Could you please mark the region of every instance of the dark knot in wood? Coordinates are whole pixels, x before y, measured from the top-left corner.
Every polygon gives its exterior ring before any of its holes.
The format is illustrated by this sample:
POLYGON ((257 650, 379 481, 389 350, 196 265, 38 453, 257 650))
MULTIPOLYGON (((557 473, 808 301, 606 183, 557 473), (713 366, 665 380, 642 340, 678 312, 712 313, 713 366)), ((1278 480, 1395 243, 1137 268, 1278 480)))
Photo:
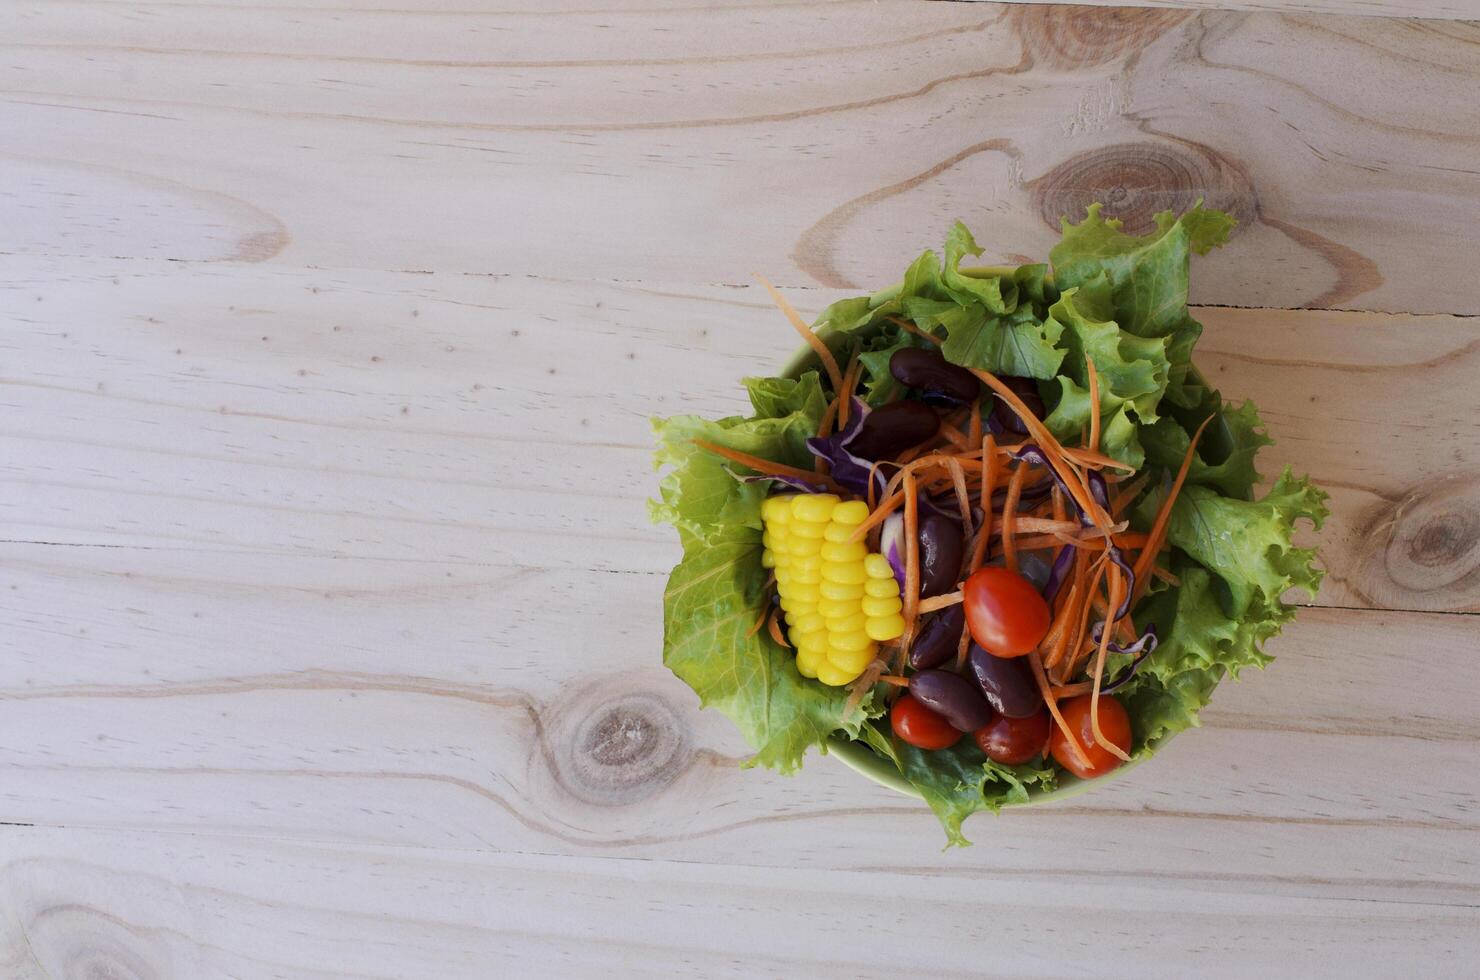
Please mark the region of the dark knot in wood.
POLYGON ((1451 611, 1472 611, 1480 607, 1480 473, 1460 474, 1416 489, 1396 504, 1384 504, 1359 531, 1355 541, 1363 550, 1351 580, 1357 591, 1376 605, 1394 608, 1451 611))
POLYGON ((1201 199, 1210 207, 1230 212, 1244 226, 1257 213, 1254 191, 1240 167, 1206 147, 1187 147, 1146 141, 1101 147, 1072 157, 1028 184, 1036 209, 1045 222, 1057 231, 1064 216, 1076 222, 1082 220, 1087 206, 1096 202, 1104 204, 1104 215, 1121 219, 1125 232, 1141 234, 1155 228, 1154 215, 1162 211, 1183 212, 1201 199))
POLYGON ((1388 573, 1395 583, 1409 589, 1429 591, 1456 587, 1480 567, 1480 481, 1471 476, 1467 478, 1454 478, 1420 495, 1412 495, 1399 504, 1395 511, 1393 530, 1385 555, 1388 573))
POLYGON ((555 749, 556 776, 562 786, 574 796, 596 805, 625 805, 648 798, 668 784, 689 765, 692 756, 688 726, 673 707, 656 695, 640 691, 604 691, 594 689, 557 708, 550 731, 555 749))
POLYGON ((1020 6, 1013 11, 1015 26, 1035 64, 1061 68, 1081 68, 1120 60, 1139 51, 1192 16, 1191 12, 1130 7, 1113 8, 1086 6, 1030 4, 1020 6))

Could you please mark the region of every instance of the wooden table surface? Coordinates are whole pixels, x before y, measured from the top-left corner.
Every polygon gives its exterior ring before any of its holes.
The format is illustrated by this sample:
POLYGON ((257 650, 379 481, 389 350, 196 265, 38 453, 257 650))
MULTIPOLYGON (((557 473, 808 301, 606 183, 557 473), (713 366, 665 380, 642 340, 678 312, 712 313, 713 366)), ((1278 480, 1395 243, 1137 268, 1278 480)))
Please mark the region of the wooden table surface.
POLYGON ((215 3, 0 0, 0 978, 155 978, 609 976, 1464 976, 1480 957, 1480 319, 1480 25, 1474 0, 1264 0, 1258 12, 855 0, 827 3, 684 0, 233 0, 215 3), (741 410, 740 375, 770 372, 796 342, 749 277, 767 273, 810 315, 833 298, 885 283, 960 216, 1000 262, 1046 253, 1060 215, 1100 198, 1135 225, 1201 197, 1241 218, 1232 243, 1195 266, 1193 298, 1207 327, 1198 362, 1229 395, 1256 399, 1277 442, 1260 469, 1295 463, 1332 492, 1324 589, 1273 647, 1274 667, 1221 689, 1204 722, 1126 778, 1065 804, 969 821, 976 847, 948 852, 932 815, 821 757, 793 778, 738 768, 747 746, 660 665, 661 588, 678 549, 669 529, 649 526, 650 414, 741 410))

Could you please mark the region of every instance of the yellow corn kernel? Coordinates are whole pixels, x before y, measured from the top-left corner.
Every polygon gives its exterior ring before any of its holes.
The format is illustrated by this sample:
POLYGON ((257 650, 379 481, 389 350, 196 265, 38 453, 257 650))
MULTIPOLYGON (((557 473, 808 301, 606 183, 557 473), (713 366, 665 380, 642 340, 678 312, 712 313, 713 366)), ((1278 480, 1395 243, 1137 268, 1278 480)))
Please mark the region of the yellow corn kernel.
POLYGON ((824 533, 824 541, 839 543, 852 541, 856 530, 855 526, 833 522, 828 524, 824 533))
POLYGON ((826 628, 827 620, 821 614, 815 612, 796 612, 794 622, 791 613, 787 614, 789 625, 796 625, 803 633, 810 633, 826 628))
POLYGON ((818 591, 819 587, 817 583, 798 581, 794 581, 789 584, 790 594, 784 598, 790 598, 805 602, 815 602, 820 596, 818 591))
POLYGON ((838 650, 851 651, 865 648, 871 641, 864 631, 843 633, 828 633, 828 643, 831 650, 838 650))
POLYGON ((793 495, 780 495, 766 498, 762 505, 762 517, 766 523, 774 525, 782 525, 787 523, 791 515, 791 499, 793 495))
POLYGON ((866 616, 873 617, 883 617, 899 613, 902 608, 902 601, 898 596, 890 597, 884 597, 864 596, 861 603, 862 609, 866 616))
POLYGON ((818 667, 827 660, 821 652, 807 650, 809 651, 798 651, 796 657, 797 670, 806 678, 816 678, 818 674, 818 667))
POLYGON ((866 576, 860 563, 836 563, 824 562, 821 579, 839 584, 858 585, 861 593, 866 576))
POLYGON ((820 554, 808 554, 795 556, 788 564, 791 569, 798 572, 820 572, 823 563, 823 559, 820 554))
POLYGON ((865 632, 872 639, 878 641, 887 641, 901 636, 904 632, 905 622, 902 616, 895 614, 889 616, 867 617, 865 625, 865 632))
POLYGON ((819 585, 821 597, 833 600, 853 600, 855 607, 858 600, 864 597, 864 587, 862 583, 842 583, 829 580, 824 573, 823 581, 819 585))
POLYGON ((869 578, 864 584, 865 594, 871 597, 891 597, 898 596, 898 585, 892 577, 888 579, 869 578))
POLYGON ((814 548, 820 542, 828 525, 824 523, 795 522, 788 530, 791 536, 811 540, 814 548))
POLYGON ((855 676, 863 671, 874 659, 878 650, 877 643, 871 643, 861 649, 852 651, 846 651, 835 649, 830 650, 827 658, 834 666, 846 671, 852 672, 855 676))
MULTIPOLYGON (((792 556, 801 557, 817 553, 820 542, 799 536, 792 536, 785 544, 786 553, 792 556)), ((778 548, 778 553, 783 549, 778 548)))
POLYGON ((772 569, 776 567, 776 558, 773 551, 768 548, 762 551, 761 564, 763 568, 772 569))
POLYGON ((852 672, 841 669, 836 666, 829 660, 823 659, 817 666, 816 678, 824 684, 837 687, 846 685, 857 678, 859 672, 852 672))
POLYGON ((855 500, 838 504, 833 510, 831 516, 832 520, 837 523, 856 526, 864 521, 870 513, 867 503, 861 500, 855 500))
POLYGON ((841 543, 824 541, 820 549, 820 556, 823 561, 828 562, 848 563, 857 565, 860 571, 866 571, 864 564, 868 552, 865 544, 861 542, 849 542, 841 543))
POLYGON ((885 556, 878 553, 871 553, 864 556, 864 566, 869 577, 882 580, 894 578, 893 570, 885 556))
POLYGON ((816 611, 826 618, 835 618, 851 614, 859 608, 859 600, 856 596, 840 599, 829 598, 825 595, 817 601, 816 611))
POLYGON ((830 518, 834 509, 840 501, 835 494, 799 494, 794 496, 791 502, 792 516, 802 521, 812 523, 826 523, 830 518))
POLYGON ((847 615, 825 619, 826 627, 830 632, 841 633, 861 631, 865 629, 867 617, 860 611, 854 611, 847 615))

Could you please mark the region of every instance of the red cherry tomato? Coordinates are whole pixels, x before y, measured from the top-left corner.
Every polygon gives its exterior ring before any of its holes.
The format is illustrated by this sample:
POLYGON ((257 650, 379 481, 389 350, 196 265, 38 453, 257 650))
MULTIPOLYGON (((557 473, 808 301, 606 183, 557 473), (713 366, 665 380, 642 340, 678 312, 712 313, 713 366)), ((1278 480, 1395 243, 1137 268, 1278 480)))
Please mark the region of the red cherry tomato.
POLYGON ((1004 567, 982 567, 968 578, 963 587, 963 599, 968 628, 974 641, 995 656, 1006 658, 1023 656, 1037 647, 1051 626, 1051 613, 1048 605, 1036 588, 1025 578, 1004 567))
MULTIPOLYGON (((1092 729, 1090 707, 1093 695, 1082 695, 1060 702, 1058 706, 1070 731, 1090 763, 1088 768, 1084 767, 1072 750, 1067 737, 1057 725, 1053 727, 1049 744, 1052 758, 1075 776, 1087 779, 1104 775, 1119 766, 1122 761, 1094 740, 1092 729)), ((1132 741, 1129 717, 1124 707, 1113 696, 1101 695, 1099 702, 1099 717, 1100 729, 1105 738, 1128 753, 1132 741)))
POLYGON ((945 718, 906 693, 896 700, 891 711, 891 724, 894 732, 902 740, 921 749, 933 750, 947 748, 955 744, 962 734, 948 723, 945 718))
POLYGON ((1052 724, 1046 708, 1026 718, 1011 718, 999 715, 993 722, 975 732, 974 737, 978 745, 989 758, 999 763, 1013 765, 1024 764, 1046 750, 1052 724))

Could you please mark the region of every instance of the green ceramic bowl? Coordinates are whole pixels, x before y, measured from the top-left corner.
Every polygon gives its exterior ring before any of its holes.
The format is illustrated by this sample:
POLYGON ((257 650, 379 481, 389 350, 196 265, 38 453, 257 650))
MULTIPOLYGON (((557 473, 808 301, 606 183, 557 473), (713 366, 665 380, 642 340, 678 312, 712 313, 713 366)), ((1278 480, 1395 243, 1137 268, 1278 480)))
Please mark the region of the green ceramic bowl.
MULTIPOLYGON (((832 736, 828 741, 827 753, 858 773, 878 784, 903 795, 921 799, 920 793, 905 779, 892 762, 876 753, 864 743, 832 736)), ((1060 773, 1057 788, 1049 792, 1031 791, 1028 802, 1019 806, 1029 806, 1069 798, 1124 774, 1137 766, 1142 760, 1138 759, 1094 780, 1082 780, 1067 773, 1060 773)), ((804 345, 788 361, 782 369, 782 376, 796 378, 807 370, 820 368, 814 350, 804 345)))

